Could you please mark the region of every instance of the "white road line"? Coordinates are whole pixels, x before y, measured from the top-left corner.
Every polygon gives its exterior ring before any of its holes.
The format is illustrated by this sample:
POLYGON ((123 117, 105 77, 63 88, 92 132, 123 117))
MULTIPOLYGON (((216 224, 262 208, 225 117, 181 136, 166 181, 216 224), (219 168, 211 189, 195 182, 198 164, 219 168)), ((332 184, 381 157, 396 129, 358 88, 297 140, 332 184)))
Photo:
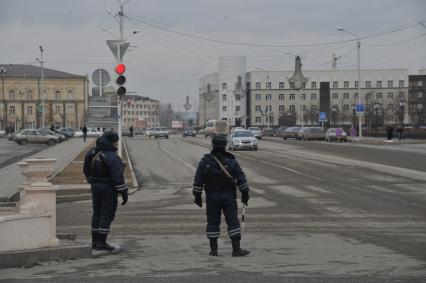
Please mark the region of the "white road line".
POLYGON ((173 158, 180 162, 187 167, 194 171, 196 171, 196 168, 191 164, 185 161, 174 154, 170 152, 163 147, 161 147, 161 151, 162 150, 167 154, 173 158))

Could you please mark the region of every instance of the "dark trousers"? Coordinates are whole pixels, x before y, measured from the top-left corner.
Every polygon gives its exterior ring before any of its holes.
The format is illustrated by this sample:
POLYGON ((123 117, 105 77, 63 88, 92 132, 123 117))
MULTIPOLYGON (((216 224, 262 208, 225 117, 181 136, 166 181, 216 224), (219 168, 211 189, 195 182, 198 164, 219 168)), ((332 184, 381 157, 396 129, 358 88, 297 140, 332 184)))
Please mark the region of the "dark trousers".
POLYGON ((87 137, 87 133, 83 133, 83 137, 84 143, 86 141, 87 137))
POLYGON ((228 234, 231 239, 241 239, 241 234, 240 225, 238 217, 238 208, 236 199, 236 195, 235 191, 231 191, 212 192, 206 193, 206 204, 207 224, 206 233, 208 238, 211 239, 219 238, 220 234, 221 215, 223 211, 228 228, 228 234))
POLYGON ((96 231, 101 234, 108 234, 109 232, 111 223, 114 219, 118 201, 117 192, 114 187, 110 185, 100 184, 92 184, 91 188, 92 196, 93 213, 92 218, 92 226, 91 224, 92 231, 96 231))

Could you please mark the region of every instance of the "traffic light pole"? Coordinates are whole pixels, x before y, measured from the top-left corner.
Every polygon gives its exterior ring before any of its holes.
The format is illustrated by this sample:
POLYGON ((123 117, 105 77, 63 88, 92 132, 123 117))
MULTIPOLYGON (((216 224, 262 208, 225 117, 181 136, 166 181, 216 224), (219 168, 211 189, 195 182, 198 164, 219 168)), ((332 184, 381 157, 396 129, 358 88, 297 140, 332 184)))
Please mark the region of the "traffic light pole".
MULTIPOLYGON (((117 107, 117 111, 118 127, 117 129, 119 138, 118 149, 118 154, 120 157, 121 159, 122 155, 122 142, 123 144, 122 135, 122 111, 122 100, 121 95, 118 95, 117 93, 117 101, 118 99, 117 107)), ((120 44, 118 44, 117 47, 117 55, 118 61, 117 59, 117 64, 119 64, 121 63, 120 56, 120 44)))

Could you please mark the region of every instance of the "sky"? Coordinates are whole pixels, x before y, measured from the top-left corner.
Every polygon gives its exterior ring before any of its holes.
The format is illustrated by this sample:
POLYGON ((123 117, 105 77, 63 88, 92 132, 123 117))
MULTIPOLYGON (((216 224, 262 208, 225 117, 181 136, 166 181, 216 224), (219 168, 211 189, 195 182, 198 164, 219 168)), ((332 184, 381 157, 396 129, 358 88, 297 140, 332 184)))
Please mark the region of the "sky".
MULTIPOLYGON (((356 47, 352 36, 338 31, 338 25, 362 37, 361 69, 405 68, 413 75, 426 66, 426 24, 416 24, 426 20, 426 0, 301 0, 295 1, 279 0, 132 0, 124 5, 125 18, 124 23, 125 35, 131 43, 131 50, 123 57, 127 67, 127 91, 138 95, 147 96, 165 102, 171 102, 177 111, 185 102, 185 97, 189 95, 192 106, 196 108, 198 96, 198 78, 217 71, 219 56, 247 55, 247 70, 294 70, 294 57, 289 54, 301 55, 304 70, 330 70, 333 52, 338 58, 337 69, 356 69, 356 47), (225 44, 202 39, 218 40, 267 46, 257 47, 235 44, 225 44), (339 41, 333 45, 292 46, 299 44, 313 44, 339 41), (131 37, 134 30, 140 31, 131 37)), ((101 68, 108 70, 112 76, 115 60, 105 41, 118 36, 118 23, 113 16, 119 9, 118 0, 0 0, 0 64, 37 64, 36 60, 40 55, 38 46, 43 45, 45 67, 91 77, 94 70, 101 68)))

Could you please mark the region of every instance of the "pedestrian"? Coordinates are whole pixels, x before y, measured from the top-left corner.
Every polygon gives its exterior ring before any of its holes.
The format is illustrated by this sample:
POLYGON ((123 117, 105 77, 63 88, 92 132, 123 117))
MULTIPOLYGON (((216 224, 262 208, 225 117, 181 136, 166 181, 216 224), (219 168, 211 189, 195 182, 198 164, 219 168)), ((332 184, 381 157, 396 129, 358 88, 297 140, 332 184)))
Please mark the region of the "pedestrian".
POLYGON ((129 129, 131 139, 133 136, 134 130, 132 124, 129 129))
POLYGON ((51 124, 50 130, 54 132, 55 129, 54 124, 51 124))
POLYGON ((116 248, 106 242, 110 227, 116 212, 119 193, 122 198, 122 205, 126 204, 128 200, 128 188, 124 178, 124 165, 121 159, 116 153, 118 146, 119 138, 117 134, 113 132, 106 132, 96 140, 96 147, 89 150, 85 157, 84 166, 83 170, 87 180, 91 185, 93 211, 91 227, 92 235, 92 248, 98 250, 103 250, 112 251, 116 248))
POLYGON ((392 140, 393 138, 393 134, 394 128, 392 126, 388 125, 386 128, 387 140, 392 140))
POLYGON ((404 130, 405 129, 401 126, 397 128, 397 130, 399 141, 401 141, 403 137, 404 130))
POLYGON ((236 189, 238 188, 243 196, 241 200, 244 205, 248 205, 249 195, 249 187, 247 183, 245 175, 234 155, 226 151, 227 140, 225 135, 215 135, 212 140, 213 149, 210 154, 205 154, 198 166, 194 180, 193 190, 193 194, 195 198, 194 203, 202 208, 202 192, 204 188, 206 195, 206 204, 207 224, 206 233, 210 243, 210 256, 218 256, 218 240, 220 232, 221 215, 223 211, 228 228, 228 234, 232 242, 233 251, 231 255, 235 257, 248 255, 249 251, 240 248, 241 232, 238 216, 238 208, 236 199, 237 195, 236 189))
POLYGON ((85 142, 87 138, 87 134, 88 130, 86 126, 86 124, 84 124, 82 129, 83 137, 84 142, 85 142))

